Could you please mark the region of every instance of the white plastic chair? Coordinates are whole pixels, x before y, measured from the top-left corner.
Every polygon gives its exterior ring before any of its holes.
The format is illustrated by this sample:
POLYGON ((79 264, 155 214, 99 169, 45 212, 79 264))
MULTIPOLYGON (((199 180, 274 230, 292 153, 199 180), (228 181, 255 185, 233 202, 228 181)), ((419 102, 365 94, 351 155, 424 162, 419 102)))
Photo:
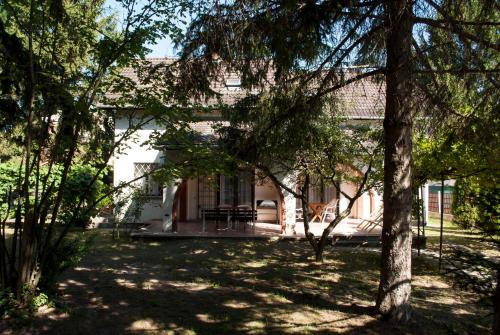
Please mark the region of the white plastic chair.
POLYGON ((335 216, 336 214, 336 205, 327 205, 323 210, 321 218, 321 223, 324 223, 327 216, 335 216))

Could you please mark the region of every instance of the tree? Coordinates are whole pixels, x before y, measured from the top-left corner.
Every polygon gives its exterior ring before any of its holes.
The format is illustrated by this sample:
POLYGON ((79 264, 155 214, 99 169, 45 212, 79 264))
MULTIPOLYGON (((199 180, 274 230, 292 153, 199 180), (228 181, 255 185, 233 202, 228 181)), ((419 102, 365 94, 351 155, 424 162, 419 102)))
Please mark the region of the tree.
MULTIPOLYGON (((286 93, 291 82, 309 89, 304 91, 308 104, 352 82, 371 76, 384 74, 386 86, 386 100, 384 124, 385 137, 384 188, 384 218, 381 275, 376 309, 385 317, 398 320, 407 320, 410 316, 411 268, 411 164, 413 119, 422 101, 438 107, 439 101, 417 91, 416 73, 423 77, 441 73, 456 75, 466 72, 496 72, 495 66, 476 67, 476 62, 459 69, 451 67, 448 61, 428 66, 428 55, 420 47, 429 42, 429 47, 446 52, 447 46, 461 44, 465 53, 476 54, 477 49, 497 53, 500 49, 493 39, 481 30, 485 26, 499 26, 494 13, 499 7, 492 1, 476 2, 480 10, 473 20, 464 19, 461 14, 468 8, 465 1, 441 1, 437 3, 432 0, 413 1, 399 0, 395 1, 327 1, 311 2, 289 1, 284 2, 248 1, 208 4, 202 7, 202 11, 192 22, 185 37, 180 43, 183 47, 183 59, 197 69, 196 76, 185 74, 186 82, 206 91, 208 81, 199 80, 201 71, 205 78, 219 77, 228 68, 241 74, 243 86, 250 90, 272 84, 286 93), (421 33, 427 26, 446 33, 446 44, 433 44, 426 34, 421 33), (356 74, 347 76, 342 69, 345 64, 355 65, 370 64, 359 69, 356 74), (215 53, 218 61, 212 60, 215 53)), ((288 106, 282 117, 274 122, 285 122, 294 117, 295 106, 288 106)))
POLYGON ((290 102, 290 99, 304 99, 304 94, 300 91, 293 94, 265 94, 256 100, 254 96, 240 102, 234 106, 226 106, 224 117, 230 122, 229 126, 219 129, 223 150, 239 164, 249 165, 261 172, 283 190, 300 200, 303 213, 308 213, 309 206, 308 191, 310 186, 317 187, 333 186, 337 192, 336 201, 337 213, 317 239, 310 230, 308 215, 303 215, 305 235, 313 249, 316 261, 322 261, 324 248, 333 229, 350 214, 355 203, 363 194, 380 185, 377 172, 381 171, 381 138, 380 125, 362 124, 352 123, 342 115, 345 106, 339 97, 326 97, 313 103, 290 102), (301 110, 294 113, 296 120, 289 120, 285 123, 276 123, 275 120, 283 117, 282 113, 287 113, 287 107, 292 105, 301 110), (348 194, 341 187, 341 183, 348 183, 355 186, 354 194, 348 194), (348 201, 347 207, 340 210, 340 194, 348 201), (285 182, 285 178, 291 178, 293 186, 285 182), (299 187, 295 189, 295 182, 299 182, 299 187))
MULTIPOLYGON (((3 229, 10 214, 15 220, 12 236, 7 236, 4 228, 0 237, 1 290, 11 291, 20 301, 28 303, 35 292, 42 276, 51 273, 51 268, 61 261, 53 258, 60 255, 69 231, 77 221, 93 212, 97 204, 110 196, 116 188, 95 196, 92 202, 88 198, 107 171, 107 163, 112 155, 141 125, 151 119, 151 115, 136 117, 132 128, 111 144, 106 133, 112 126, 115 109, 133 104, 152 105, 153 93, 130 82, 119 70, 125 65, 130 64, 140 67, 140 60, 147 52, 146 45, 167 34, 176 33, 174 5, 167 1, 153 1, 139 2, 132 0, 122 1, 124 21, 117 23, 113 15, 108 15, 103 1, 56 1, 44 2, 19 0, 3 2, 0 8, 0 60, 2 99, 0 132, 16 127, 22 130, 20 139, 22 154, 15 178, 15 187, 9 200, 8 212, 2 223, 3 229), (85 148, 100 148, 93 155, 92 168, 80 168, 78 164, 85 159, 85 154, 80 151, 85 148), (114 109, 95 108, 104 102, 114 109), (73 178, 79 171, 84 173, 77 178, 73 178), (76 193, 72 186, 81 188, 76 193)), ((176 8, 184 8, 180 1, 175 3, 176 8)))
MULTIPOLYGON (((482 232, 488 240, 498 242, 499 233, 498 210, 495 206, 499 173, 498 157, 500 153, 500 120, 498 116, 499 101, 498 82, 499 51, 495 46, 484 47, 485 43, 477 42, 478 38, 484 41, 495 41, 499 24, 498 5, 489 2, 471 1, 469 2, 448 3, 437 12, 441 18, 449 21, 453 17, 461 21, 452 23, 463 31, 451 44, 448 32, 434 25, 426 26, 427 39, 420 45, 415 46, 416 56, 419 60, 422 72, 417 75, 416 83, 424 96, 432 103, 415 136, 416 144, 414 155, 415 175, 417 183, 432 179, 457 179, 454 195, 454 221, 464 226, 472 227, 482 232), (474 42, 463 35, 476 37, 474 42)), ((500 310, 497 290, 497 297, 493 299, 495 312, 493 334, 500 330, 500 310)), ((499 287, 497 268, 497 288, 499 287)))

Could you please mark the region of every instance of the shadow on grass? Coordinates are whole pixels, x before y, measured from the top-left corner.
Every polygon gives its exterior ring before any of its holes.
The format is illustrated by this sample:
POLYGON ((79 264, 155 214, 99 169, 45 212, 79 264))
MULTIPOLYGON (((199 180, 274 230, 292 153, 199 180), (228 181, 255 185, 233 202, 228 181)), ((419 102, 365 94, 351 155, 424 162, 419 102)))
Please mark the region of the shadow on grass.
POLYGON ((126 333, 209 334, 331 334, 341 332, 347 334, 438 334, 443 325, 439 320, 460 325, 479 334, 484 327, 461 302, 442 304, 443 292, 442 287, 417 288, 415 296, 420 324, 400 325, 381 322, 371 316, 372 306, 377 291, 379 253, 358 249, 328 250, 325 264, 312 263, 304 256, 311 254, 308 244, 301 242, 261 242, 225 240, 173 240, 166 242, 128 242, 114 243, 107 237, 103 237, 79 267, 67 272, 60 280, 58 301, 63 308, 38 315, 29 331, 33 333, 62 334, 122 334, 126 333), (466 317, 455 313, 457 308, 462 308, 466 317))

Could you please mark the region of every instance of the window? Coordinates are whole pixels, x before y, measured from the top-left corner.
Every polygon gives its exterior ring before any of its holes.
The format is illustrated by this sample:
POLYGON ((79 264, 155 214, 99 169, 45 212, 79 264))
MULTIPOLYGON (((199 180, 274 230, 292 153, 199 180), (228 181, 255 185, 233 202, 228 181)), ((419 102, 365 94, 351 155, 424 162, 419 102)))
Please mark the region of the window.
POLYGON ((239 172, 238 183, 239 181, 238 188, 238 204, 241 205, 245 205, 252 206, 252 191, 253 187, 252 182, 252 173, 247 171, 241 171, 239 172))
POLYGON ((233 206, 234 204, 234 197, 235 193, 234 184, 235 180, 234 177, 224 176, 220 176, 220 205, 224 205, 233 206))
POLYGON ((252 174, 247 171, 240 171, 237 176, 220 176, 220 205, 231 205, 229 206, 246 205, 251 206, 252 202, 251 198, 252 196, 252 174))
MULTIPOLYGON (((222 176, 200 177, 198 179, 198 209, 204 209, 215 208, 218 206, 234 206, 243 205, 252 206, 252 172, 240 171, 238 176, 222 176)), ((200 219, 201 217, 201 211, 198 212, 200 219)))
POLYGON ((158 168, 158 164, 154 163, 134 163, 134 178, 139 178, 137 177, 145 176, 137 181, 137 184, 140 188, 145 196, 162 196, 162 191, 160 183, 154 179, 151 173, 158 168))
MULTIPOLYGON (((216 206, 216 194, 217 184, 214 180, 214 177, 200 177, 198 180, 198 205, 200 209, 215 208, 216 206)), ((200 216, 201 218, 201 213, 200 216)))

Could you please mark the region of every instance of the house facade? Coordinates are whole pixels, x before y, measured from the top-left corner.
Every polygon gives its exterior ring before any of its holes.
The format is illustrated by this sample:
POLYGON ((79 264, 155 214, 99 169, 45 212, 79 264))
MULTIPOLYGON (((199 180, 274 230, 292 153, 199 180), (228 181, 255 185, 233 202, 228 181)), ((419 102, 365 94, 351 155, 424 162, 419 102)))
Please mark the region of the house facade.
MULTIPOLYGON (((276 225, 282 234, 294 234, 300 217, 300 202, 290 193, 283 189, 259 171, 239 171, 229 176, 220 175, 202 176, 185 180, 178 180, 168 185, 162 185, 148 174, 160 167, 171 154, 147 144, 153 132, 163 132, 162 126, 153 120, 144 123, 115 155, 113 161, 115 186, 135 180, 122 193, 116 201, 116 214, 119 219, 144 223, 153 222, 161 222, 163 232, 177 232, 185 225, 203 220, 203 210, 218 208, 246 208, 255 210, 257 214, 256 221, 276 225), (134 198, 133 191, 140 190, 140 196, 134 198)), ((345 86, 339 93, 349 122, 372 123, 381 122, 384 108, 385 92, 381 83, 365 80, 345 86)), ((363 194, 355 203, 349 219, 368 220, 382 209, 382 197, 375 190, 363 194)), ((310 188, 308 194, 310 203, 330 206, 337 203, 340 211, 347 207, 348 201, 332 186, 316 186, 310 188)), ((191 125, 192 129, 204 136, 213 136, 215 132, 214 127, 218 122, 224 122, 216 115, 211 115, 191 125)), ((115 122, 115 137, 118 141, 131 127, 135 119, 125 112, 121 116, 118 112, 115 122)), ((233 76, 226 79, 225 85, 219 86, 219 92, 230 101, 240 94, 238 78, 233 76)), ((291 189, 297 189, 298 177, 293 175, 277 175, 279 181, 291 189)), ((355 192, 355 185, 341 183, 342 191, 352 196, 355 192)))

